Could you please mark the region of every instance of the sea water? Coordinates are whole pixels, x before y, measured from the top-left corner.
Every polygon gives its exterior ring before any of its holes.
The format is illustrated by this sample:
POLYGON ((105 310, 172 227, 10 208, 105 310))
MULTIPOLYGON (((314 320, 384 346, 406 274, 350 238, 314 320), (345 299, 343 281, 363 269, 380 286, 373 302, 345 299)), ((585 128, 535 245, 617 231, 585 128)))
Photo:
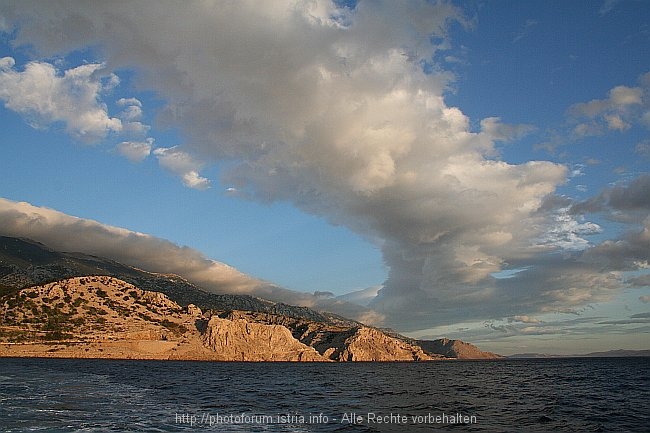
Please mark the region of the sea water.
POLYGON ((464 431, 496 432, 501 431, 650 431, 650 358, 585 358, 403 363, 245 363, 41 359, 12 358, 0 360, 0 432, 101 432, 114 431, 137 432, 355 432, 464 431))

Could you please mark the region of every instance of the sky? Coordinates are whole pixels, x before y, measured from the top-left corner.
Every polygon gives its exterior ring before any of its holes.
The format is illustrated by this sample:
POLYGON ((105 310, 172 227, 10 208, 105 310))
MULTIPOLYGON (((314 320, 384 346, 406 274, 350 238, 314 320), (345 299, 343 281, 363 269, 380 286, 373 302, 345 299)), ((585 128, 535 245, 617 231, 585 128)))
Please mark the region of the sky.
POLYGON ((459 338, 500 353, 584 353, 606 349, 650 349, 650 10, 645 2, 632 0, 523 2, 519 1, 288 1, 104 2, 20 0, 0 3, 0 234, 29 237, 59 249, 99 254, 156 272, 174 272, 215 292, 248 293, 274 300, 329 310, 420 338, 459 338))

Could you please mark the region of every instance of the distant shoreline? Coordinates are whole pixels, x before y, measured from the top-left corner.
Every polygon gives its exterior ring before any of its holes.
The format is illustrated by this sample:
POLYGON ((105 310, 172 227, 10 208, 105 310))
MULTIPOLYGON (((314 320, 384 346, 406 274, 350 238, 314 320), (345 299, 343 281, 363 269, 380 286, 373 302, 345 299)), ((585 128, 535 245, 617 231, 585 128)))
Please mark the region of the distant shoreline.
POLYGON ((594 352, 583 354, 573 354, 561 355, 551 354, 527 353, 508 355, 504 356, 509 359, 543 359, 566 358, 619 358, 642 357, 650 357, 650 349, 637 350, 614 349, 616 350, 594 352))

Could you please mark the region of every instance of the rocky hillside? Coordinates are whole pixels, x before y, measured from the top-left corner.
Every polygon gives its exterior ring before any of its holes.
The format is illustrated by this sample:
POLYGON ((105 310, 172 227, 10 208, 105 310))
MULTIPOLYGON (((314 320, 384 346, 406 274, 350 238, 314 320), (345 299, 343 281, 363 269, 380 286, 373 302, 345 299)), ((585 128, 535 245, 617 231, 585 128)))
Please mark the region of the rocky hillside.
POLYGON ((502 358, 501 356, 491 352, 484 352, 474 345, 458 340, 445 339, 429 340, 417 340, 414 342, 427 352, 440 354, 448 358, 463 359, 493 359, 502 358))
POLYGON ((207 323, 202 340, 204 344, 216 353, 228 360, 247 361, 325 361, 326 359, 313 348, 300 342, 293 337, 289 329, 281 325, 267 325, 247 322, 243 319, 231 320, 213 316, 207 323))
POLYGON ((177 275, 153 273, 107 259, 86 254, 55 251, 40 243, 31 240, 0 236, 0 294, 11 293, 23 288, 79 276, 93 276, 104 275, 118 278, 145 290, 162 292, 183 307, 193 303, 204 309, 256 311, 302 318, 318 321, 331 321, 330 317, 307 308, 272 302, 248 295, 216 294, 205 291, 177 275))
POLYGON ((140 289, 124 281, 108 276, 77 277, 20 290, 0 297, 0 356, 42 356, 84 358, 181 359, 234 361, 411 361, 435 359, 420 348, 389 336, 376 329, 363 326, 349 327, 266 313, 237 311, 203 311, 192 304, 182 307, 164 294, 140 289))
POLYGON ((314 348, 327 359, 337 361, 419 361, 445 358, 439 355, 426 353, 418 346, 388 335, 377 329, 358 324, 352 326, 322 322, 315 322, 302 319, 297 319, 279 315, 253 312, 232 311, 223 313, 221 317, 234 321, 243 320, 249 323, 256 323, 268 325, 281 325, 290 330, 294 338, 304 344, 314 348))
MULTIPOLYGON (((81 338, 92 325, 98 332, 106 323, 101 319, 133 313, 142 319, 144 312, 134 310, 135 301, 121 306, 122 310, 111 312, 112 305, 124 304, 126 295, 115 294, 113 304, 99 303, 107 307, 102 309, 91 304, 94 309, 86 310, 84 300, 73 291, 66 295, 34 296, 34 289, 20 290, 33 286, 48 287, 52 284, 61 286, 65 280, 99 284, 108 277, 119 280, 137 292, 156 292, 162 294, 183 312, 193 305, 206 312, 203 318, 197 319, 206 323, 214 316, 229 320, 242 319, 249 323, 284 326, 298 342, 313 348, 326 359, 339 361, 358 360, 419 360, 449 358, 494 358, 494 354, 483 352, 471 345, 459 341, 450 348, 448 340, 422 341, 410 339, 392 331, 369 328, 358 322, 325 312, 318 312, 307 308, 272 302, 248 295, 218 294, 207 292, 176 275, 153 273, 103 258, 84 254, 54 251, 39 243, 30 240, 0 236, 0 296, 5 295, 6 309, 0 310, 4 326, 10 325, 4 332, 16 333, 6 337, 15 341, 41 339, 57 341, 56 329, 67 338, 71 335, 81 338), (12 309, 22 304, 35 315, 31 319, 15 311, 19 315, 12 319, 12 309), (18 320, 22 325, 18 327, 5 320, 18 320), (42 305, 34 305, 38 299, 42 299, 42 305)), ((154 317, 150 331, 168 335, 163 325, 172 326, 172 313, 164 318, 154 317)), ((191 322, 183 325, 192 332, 198 331, 191 322)), ((111 321, 110 326, 120 330, 119 323, 111 321)), ((99 293, 110 292, 111 283, 99 293)), ((179 315, 177 324, 185 323, 179 315)))

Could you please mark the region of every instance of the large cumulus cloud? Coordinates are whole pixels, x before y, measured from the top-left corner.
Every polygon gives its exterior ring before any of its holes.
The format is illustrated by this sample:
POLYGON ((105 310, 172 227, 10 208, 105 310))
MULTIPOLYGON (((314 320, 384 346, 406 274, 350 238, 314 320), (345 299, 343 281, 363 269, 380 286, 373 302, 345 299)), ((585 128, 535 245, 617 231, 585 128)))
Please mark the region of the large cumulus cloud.
MULTIPOLYGON (((389 271, 388 279, 370 306, 386 316, 386 324, 408 330, 452 322, 464 316, 480 318, 526 314, 551 308, 562 308, 605 299, 619 281, 614 274, 601 273, 569 256, 546 256, 563 248, 544 236, 550 230, 576 236, 572 213, 543 210, 545 200, 567 176, 566 167, 542 160, 513 165, 499 159, 494 143, 519 137, 531 127, 503 124, 496 118, 483 119, 477 131, 460 109, 446 105, 444 94, 453 77, 433 61, 451 42, 446 33, 451 24, 470 25, 459 10, 448 2, 360 2, 353 10, 328 1, 288 2, 133 2, 125 3, 69 1, 49 2, 6 2, 0 5, 0 14, 15 27, 15 45, 29 45, 44 55, 64 54, 88 46, 96 47, 108 71, 134 70, 140 88, 154 91, 167 102, 157 121, 181 128, 185 141, 182 146, 152 152, 169 169, 178 174, 188 186, 207 188, 209 180, 201 177, 195 167, 222 163, 222 182, 244 198, 265 201, 287 200, 301 209, 346 226, 380 246, 389 271), (497 279, 492 276, 506 267, 527 269, 511 279, 497 279)), ((633 94, 624 89, 611 94, 612 102, 634 106, 633 94)), ((147 156, 152 147, 124 145, 134 159, 147 156)), ((590 115, 587 105, 578 111, 590 115)))

